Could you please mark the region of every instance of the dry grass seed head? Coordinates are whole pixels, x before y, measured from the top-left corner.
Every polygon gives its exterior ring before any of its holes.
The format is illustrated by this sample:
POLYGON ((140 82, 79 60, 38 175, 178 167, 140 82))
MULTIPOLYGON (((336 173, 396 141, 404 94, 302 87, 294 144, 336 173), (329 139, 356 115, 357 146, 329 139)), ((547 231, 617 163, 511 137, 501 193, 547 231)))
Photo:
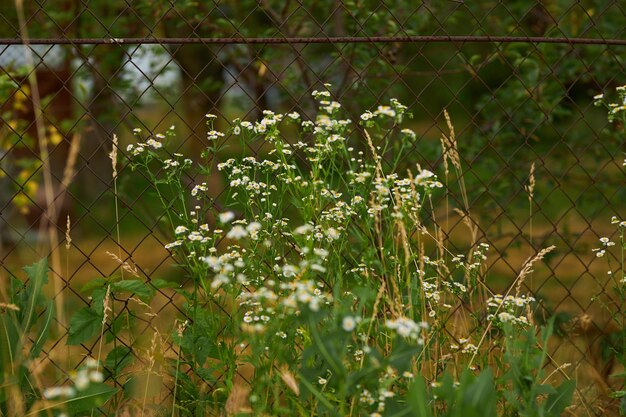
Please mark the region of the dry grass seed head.
POLYGON ((119 143, 117 135, 113 134, 112 141, 112 149, 109 155, 112 165, 112 178, 116 180, 117 174, 117 161, 118 143, 119 143))
MULTIPOLYGON (((474 258, 474 253, 475 249, 478 239, 478 224, 473 220, 468 212, 464 212, 457 208, 453 208, 453 211, 457 213, 461 218, 463 222, 466 226, 470 232, 472 239, 471 245, 467 255, 468 263, 472 263, 474 258)), ((466 270, 466 279, 469 275, 470 270, 466 270)))
POLYGON ((66 230, 65 237, 66 241, 65 245, 66 249, 70 250, 72 240, 71 237, 70 233, 71 231, 71 224, 70 217, 71 216, 67 215, 66 230))
POLYGON ((110 304, 111 289, 110 284, 108 287, 107 285, 107 290, 105 296, 103 300, 103 313, 102 326, 104 326, 108 317, 108 313, 113 311, 112 310, 112 309, 109 304, 110 304))
POLYGON ((141 300, 135 297, 130 297, 129 300, 131 300, 135 302, 141 306, 146 308, 150 311, 146 312, 142 313, 150 317, 156 317, 156 314, 153 312, 151 307, 147 304, 141 300))
POLYGON ((462 211, 461 209, 457 208, 453 208, 453 211, 457 213, 461 218, 463 222, 466 226, 470 232, 474 240, 475 239, 477 239, 473 236, 477 236, 478 226, 475 221, 471 218, 470 214, 462 211))
POLYGON ((17 305, 8 303, 0 302, 0 312, 11 311, 13 311, 17 312, 21 310, 20 309, 17 305))
POLYGON ((107 251, 104 252, 108 255, 118 263, 120 264, 122 269, 127 272, 136 277, 139 277, 138 270, 139 269, 135 266, 131 265, 128 261, 124 261, 118 256, 111 252, 107 251))
POLYGON ((516 279, 516 296, 519 296, 525 277, 529 275, 533 271, 532 268, 533 264, 543 259, 546 255, 554 250, 557 247, 553 245, 539 251, 535 256, 527 259, 522 268, 516 279))
POLYGON ((154 367, 156 360, 156 354, 158 350, 157 349, 161 343, 161 338, 159 332, 155 330, 151 341, 151 345, 149 350, 148 352, 148 356, 149 370, 152 371, 154 367))
MULTIPOLYGON (((436 237, 435 242, 437 246, 438 254, 439 259, 444 259, 445 257, 446 252, 445 245, 445 238, 444 233, 441 227, 437 227, 436 230, 436 237)), ((443 263, 441 263, 441 266, 444 266, 447 271, 447 266, 443 263)))
POLYGON ((383 178, 385 177, 383 173, 382 167, 380 162, 380 158, 378 154, 371 138, 371 137, 367 131, 368 130, 364 130, 364 132, 366 139, 376 163, 376 172, 377 178, 383 178))
MULTIPOLYGON (((368 327, 367 334, 368 338, 371 333, 372 327, 375 321, 376 316, 378 313, 378 309, 382 299, 385 292, 385 283, 382 279, 380 282, 380 286, 378 290, 377 294, 372 310, 372 314, 370 322, 368 327)), ((368 271, 366 268, 364 276, 369 280, 370 276, 368 271)), ((360 362, 363 363, 363 357, 360 362)))
POLYGON ((440 140, 441 145, 442 149, 442 160, 444 169, 444 173, 446 177, 447 178, 449 174, 449 168, 448 159, 449 159, 448 155, 447 146, 445 141, 443 137, 441 137, 440 140))
POLYGON ((289 370, 287 366, 283 365, 280 369, 280 376, 283 381, 292 392, 298 396, 300 393, 299 386, 295 377, 289 370))
POLYGON ((529 176, 529 183, 528 185, 524 187, 528 195, 529 201, 533 199, 535 186, 536 185, 535 176, 535 164, 534 161, 531 165, 529 176))
POLYGON ((450 161, 457 171, 461 172, 461 165, 457 142, 454 127, 451 121, 451 119, 447 110, 444 110, 444 115, 449 131, 449 135, 442 134, 441 140, 444 151, 444 160, 448 159, 450 161))
POLYGON ((405 258, 405 263, 408 264, 410 259, 410 249, 408 240, 408 236, 405 224, 403 219, 401 216, 400 205, 401 207, 401 199, 398 191, 396 191, 395 196, 396 204, 395 211, 397 214, 395 222, 398 229, 400 233, 399 234, 400 240, 403 247, 405 258))

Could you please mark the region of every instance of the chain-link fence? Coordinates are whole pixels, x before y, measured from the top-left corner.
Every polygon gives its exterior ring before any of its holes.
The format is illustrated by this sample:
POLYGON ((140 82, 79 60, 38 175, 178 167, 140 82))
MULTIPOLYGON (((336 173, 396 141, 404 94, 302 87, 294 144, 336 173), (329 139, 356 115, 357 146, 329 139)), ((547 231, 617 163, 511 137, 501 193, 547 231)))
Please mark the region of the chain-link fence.
MULTIPOLYGON (((585 369, 599 367, 590 353, 605 335, 609 320, 591 299, 608 291, 608 276, 591 250, 601 236, 612 236, 611 216, 624 216, 623 127, 609 125, 604 111, 593 106, 593 96, 624 84, 626 10, 620 1, 564 2, 560 1, 414 2, 347 2, 330 0, 314 2, 179 2, 138 0, 131 2, 34 2, 24 6, 23 20, 14 4, 0 5, 0 79, 3 92, 0 163, 0 257, 5 278, 41 255, 50 255, 56 299, 62 299, 67 314, 91 302, 80 289, 92 279, 117 273, 126 261, 147 282, 164 276, 185 285, 163 245, 168 241, 145 181, 129 179, 123 158, 135 127, 154 134, 176 125, 179 149, 197 151, 207 146, 205 112, 215 113, 224 129, 235 118, 255 117, 261 109, 310 113, 315 109, 310 92, 327 82, 348 113, 358 118, 358 112, 396 96, 415 116, 408 124, 419 134, 412 150, 401 158, 437 170, 441 163, 440 135, 447 130, 442 111, 448 110, 456 127, 470 209, 483 240, 492 244, 487 282, 496 290, 505 289, 527 257, 552 244, 557 246, 525 285, 565 327, 576 318, 592 323, 583 330, 566 330, 555 340, 552 355, 558 361, 572 363, 567 373, 589 379, 581 386, 585 413, 603 414, 594 394, 598 375, 585 369), (119 137, 119 187, 116 195, 109 157, 114 133, 119 137), (530 205, 526 192, 532 165, 537 184, 530 205), (65 247, 69 216, 71 245, 65 247), (48 142, 42 150, 41 134, 48 142)), ((138 328, 150 335, 182 303, 174 291, 156 287, 157 297, 138 328)), ((99 344, 60 349, 67 335, 60 333, 58 342, 45 348, 46 364, 65 372, 68 356, 82 357, 95 351, 99 344)), ((453 209, 463 203, 452 200, 448 206, 446 234, 462 246, 463 220, 453 209)), ((225 183, 218 177, 210 179, 210 193, 218 202, 225 183)), ((160 401, 171 402, 171 391, 163 390, 160 401)), ((118 343, 130 347, 129 340, 121 337, 118 343)), ((140 361, 143 353, 129 350, 140 361)))

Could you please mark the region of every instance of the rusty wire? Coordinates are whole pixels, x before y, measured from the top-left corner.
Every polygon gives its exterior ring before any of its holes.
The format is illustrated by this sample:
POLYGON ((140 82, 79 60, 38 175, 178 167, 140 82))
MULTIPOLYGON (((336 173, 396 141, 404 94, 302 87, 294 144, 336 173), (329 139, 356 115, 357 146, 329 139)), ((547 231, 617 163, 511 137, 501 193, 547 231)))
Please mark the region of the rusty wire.
POLYGON ((259 38, 251 37, 247 38, 235 37, 199 37, 177 38, 172 37, 164 38, 155 37, 133 38, 37 38, 30 39, 10 38, 0 38, 0 45, 19 45, 23 44, 40 45, 104 45, 108 44, 131 45, 175 45, 196 44, 219 45, 242 44, 336 44, 375 43, 495 43, 516 43, 586 45, 603 45, 626 46, 626 39, 614 39, 551 37, 512 36, 443 36, 354 36, 338 37, 334 36, 324 37, 265 37, 259 38))

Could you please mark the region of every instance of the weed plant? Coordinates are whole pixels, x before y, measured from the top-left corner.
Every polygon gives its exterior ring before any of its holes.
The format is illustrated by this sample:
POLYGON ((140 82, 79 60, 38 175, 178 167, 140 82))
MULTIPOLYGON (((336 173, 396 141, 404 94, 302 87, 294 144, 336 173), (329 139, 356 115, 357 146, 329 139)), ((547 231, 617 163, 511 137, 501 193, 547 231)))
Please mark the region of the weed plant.
POLYGON ((548 360, 543 347, 552 328, 549 323, 538 341, 532 315, 536 299, 519 292, 534 263, 553 249, 547 248, 528 260, 506 294, 492 294, 485 283, 485 267, 488 245, 477 241, 477 227, 470 216, 453 126, 446 112, 449 133, 442 136, 444 183, 456 178, 464 205, 460 211, 470 236, 466 253, 453 253, 436 221, 432 195, 443 192, 444 185, 436 174, 419 166, 403 166, 404 154, 415 146, 415 132, 402 128, 403 120, 411 116, 397 99, 366 112, 355 121, 343 115, 341 106, 327 89, 312 92, 319 105, 317 116, 309 121, 296 112, 282 115, 266 110, 257 122, 235 120, 228 133, 214 129, 215 116, 207 114, 209 147, 200 162, 166 150, 175 137, 174 130, 149 138, 136 131, 138 142, 127 146, 133 168, 149 178, 166 211, 173 238, 166 246, 194 283, 183 292, 188 321, 172 335, 180 352, 171 363, 176 393, 172 413, 183 415, 202 415, 220 410, 229 414, 326 416, 481 415, 559 416, 570 403, 575 384, 568 380, 552 387, 541 370, 548 360), (204 179, 214 175, 216 170, 229 182, 221 209, 204 179), (219 161, 225 146, 239 139, 242 156, 219 161), (255 157, 246 152, 255 144, 262 150, 255 157), (187 188, 187 178, 197 181, 187 188))
MULTIPOLYGON (((610 223, 616 226, 617 244, 612 237, 600 236, 599 247, 592 249, 596 257, 606 259, 608 286, 612 291, 601 290, 592 297, 592 301, 597 302, 604 307, 610 318, 609 322, 603 326, 599 326, 588 319, 581 321, 582 330, 595 335, 599 345, 596 349, 603 361, 595 364, 594 376, 603 392, 611 397, 619 400, 620 415, 626 414, 626 392, 624 388, 626 372, 614 372, 614 366, 619 365, 622 369, 626 369, 626 320, 623 312, 626 299, 626 279, 625 260, 626 242, 625 238, 626 220, 613 215, 610 223), (617 390, 613 388, 615 379, 621 381, 621 388, 617 390)), ((603 94, 595 95, 594 100, 594 105, 606 108, 609 122, 616 125, 623 134, 626 123, 626 86, 618 86, 615 91, 616 101, 612 101, 603 94)), ((621 165, 626 168, 626 158, 621 165)))
MULTIPOLYGON (((532 318, 538 301, 520 291, 532 267, 554 248, 545 248, 529 258, 504 294, 492 294, 486 282, 487 244, 478 241, 478 229, 470 214, 453 124, 446 113, 448 132, 442 136, 442 178, 419 165, 407 166, 403 156, 416 145, 414 132, 401 126, 410 113, 396 99, 351 121, 327 89, 312 92, 319 105, 317 116, 309 120, 295 112, 283 115, 266 110, 258 121, 235 120, 227 133, 215 129, 215 115, 207 114, 209 147, 197 161, 167 150, 175 143, 175 128, 149 138, 136 128, 137 141, 126 148, 134 174, 146 176, 163 207, 172 240, 165 245, 192 283, 183 287, 157 279, 145 284, 132 265, 111 254, 122 265, 123 275, 95 279, 82 289, 93 301, 71 317, 67 343, 71 345, 91 343, 95 355, 66 384, 46 388, 12 377, 25 361, 17 357, 3 358, 2 413, 9 416, 11 390, 31 394, 20 403, 33 415, 160 415, 183 416, 228 415, 289 416, 528 416, 559 417, 572 402, 575 384, 557 363, 548 375, 544 370, 550 358, 545 347, 554 327, 551 320, 541 329, 532 318), (172 321, 171 335, 155 334, 146 348, 135 334, 140 316, 152 313, 149 304, 158 288, 171 287, 183 298, 184 321, 172 321), (459 184, 460 217, 467 227, 467 251, 456 253, 438 224, 432 197, 449 189, 448 184, 459 184), (155 380, 170 387, 174 400, 165 407, 153 402, 149 387, 155 380), (227 193, 218 199, 207 182, 216 174, 227 180, 227 193), (239 140, 239 157, 220 160, 225 147, 239 140), (174 346, 174 355, 163 353, 164 338, 174 346), (132 358, 145 348, 141 366, 132 358), (129 343, 119 343, 121 333, 128 335, 129 343), (250 145, 261 150, 250 156, 250 145)), ((3 333, 17 326, 16 335, 0 340, 12 352, 29 352, 14 345, 30 331, 30 319, 23 325, 18 316, 26 307, 16 303, 1 305, 3 333)), ((30 294, 13 288, 10 294, 30 294)), ((35 355, 40 345, 29 343, 35 355)), ((117 154, 112 160, 116 176, 117 154)))
POLYGON ((12 278, 8 292, 9 302, 0 302, 0 374, 2 378, 0 388, 0 416, 40 416, 89 415, 96 408, 105 404, 117 390, 113 387, 103 382, 104 378, 95 359, 86 359, 78 370, 70 373, 67 383, 62 386, 46 387, 38 361, 48 341, 55 317, 54 303, 44 295, 43 288, 48 281, 48 264, 46 258, 38 262, 24 268, 28 280, 23 281, 12 278))

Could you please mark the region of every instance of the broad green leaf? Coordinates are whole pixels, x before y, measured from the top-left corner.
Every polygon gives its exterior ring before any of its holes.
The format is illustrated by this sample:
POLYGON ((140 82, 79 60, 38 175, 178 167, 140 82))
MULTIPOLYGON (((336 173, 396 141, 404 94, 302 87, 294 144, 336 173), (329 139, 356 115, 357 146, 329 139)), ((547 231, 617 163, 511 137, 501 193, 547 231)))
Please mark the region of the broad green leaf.
POLYGON ((576 380, 566 380, 556 390, 556 392, 548 396, 545 406, 546 412, 546 416, 557 417, 561 416, 565 408, 570 405, 572 401, 572 397, 576 384, 576 380))
POLYGON ((10 375, 12 371, 11 370, 19 356, 20 350, 18 349, 18 345, 22 337, 21 334, 19 322, 19 313, 11 310, 5 310, 0 316, 0 370, 4 376, 10 375))
POLYGON ((213 365, 209 365, 202 368, 195 369, 195 373, 202 378, 205 382, 209 383, 213 383, 217 381, 216 372, 219 368, 219 366, 213 365))
POLYGON ((91 307, 84 307, 73 315, 70 321, 69 333, 67 343, 69 345, 75 345, 80 344, 90 339, 96 335, 101 331, 102 327, 103 316, 91 307))
POLYGON ((103 286, 104 287, 95 288, 91 295, 92 299, 91 306, 99 315, 104 316, 104 299, 106 298, 107 288, 109 287, 103 286))
POLYGON ((23 268, 29 278, 28 293, 29 294, 25 309, 22 313, 22 319, 21 328, 24 333, 28 332, 29 329, 36 314, 35 309, 43 286, 47 281, 48 267, 47 258, 43 258, 38 262, 23 268))
MULTIPOLYGON (((557 390, 552 386, 548 384, 535 384, 535 391, 536 395, 543 395, 545 396, 553 394, 557 392, 557 390)), ((531 384, 534 380, 531 379, 531 384)))
POLYGON ((150 286, 143 282, 139 280, 122 280, 112 283, 111 286, 112 290, 116 292, 125 292, 137 295, 141 299, 144 301, 149 301, 154 294, 154 290, 150 286))
MULTIPOLYGON (((305 387, 307 391, 311 393, 315 398, 329 410, 334 410, 335 408, 329 401, 324 394, 320 391, 312 384, 301 374, 299 374, 300 385, 305 387)), ((306 390, 301 390, 302 393, 306 390)))
POLYGON ((106 358, 104 362, 105 367, 109 370, 114 377, 118 376, 122 370, 133 363, 134 359, 131 348, 126 346, 118 346, 110 351, 106 358))
POLYGON ((104 287, 106 283, 107 282, 105 278, 100 277, 91 280, 87 283, 81 288, 81 292, 85 292, 95 288, 104 287))
POLYGON ((404 340, 400 337, 397 337, 392 351, 388 358, 390 364, 401 373, 405 371, 410 367, 412 362, 412 358, 417 355, 421 351, 421 347, 414 345, 404 340))
POLYGON ((426 391, 426 386, 423 377, 419 376, 421 377, 417 377, 415 381, 411 387, 408 394, 407 402, 412 412, 412 417, 431 417, 432 413, 430 408, 428 402, 426 391))
POLYGON ((43 347, 44 343, 47 341, 50 331, 52 320, 55 314, 54 302, 48 300, 48 304, 44 315, 43 316, 43 321, 41 327, 38 331, 37 337, 30 350, 29 356, 33 359, 39 356, 43 347))
POLYGON ((462 408, 464 409, 466 415, 479 415, 483 417, 496 417, 496 406, 497 400, 496 393, 491 370, 488 369, 480 373, 473 383, 464 389, 463 402, 462 408))
POLYGON ((131 330, 135 324, 136 319, 132 312, 125 311, 119 314, 113 319, 112 317, 109 321, 109 326, 108 331, 105 332, 105 343, 110 343, 114 341, 121 333, 125 329, 131 330))
POLYGON ((69 414, 75 416, 83 416, 90 415, 89 412, 103 406, 118 390, 118 389, 102 383, 91 383, 87 388, 77 393, 75 397, 63 400, 39 401, 32 407, 25 417, 34 416, 52 415, 51 410, 64 410, 69 414))
POLYGON ((118 390, 118 389, 102 383, 91 383, 89 387, 82 391, 78 392, 77 396, 71 399, 66 402, 67 411, 74 414, 98 408, 104 405, 118 390))
POLYGON ((158 279, 154 279, 150 280, 150 283, 155 287, 159 289, 166 288, 175 288, 173 289, 179 288, 180 284, 177 283, 172 281, 168 281, 163 279, 157 278, 158 279))

